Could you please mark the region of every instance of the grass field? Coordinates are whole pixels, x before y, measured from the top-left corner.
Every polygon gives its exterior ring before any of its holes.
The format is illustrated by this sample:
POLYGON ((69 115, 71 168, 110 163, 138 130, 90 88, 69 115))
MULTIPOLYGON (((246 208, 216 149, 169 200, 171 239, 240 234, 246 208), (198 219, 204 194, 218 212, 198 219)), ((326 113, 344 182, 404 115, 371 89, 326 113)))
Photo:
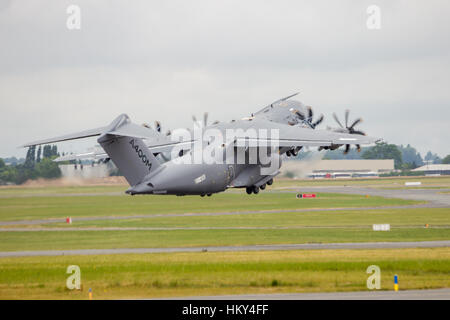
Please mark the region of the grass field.
POLYGON ((88 299, 88 289, 92 288, 94 299, 137 298, 207 295, 259 293, 314 292, 367 290, 366 283, 368 275, 365 270, 371 265, 378 265, 381 269, 381 290, 392 290, 394 273, 399 276, 400 289, 439 288, 450 287, 450 248, 436 248, 431 249, 347 250, 282 251, 217 253, 208 252, 198 253, 92 256, 9 258, 0 259, 0 299, 88 299), (78 265, 81 270, 81 278, 82 290, 69 291, 65 286, 67 277, 66 270, 69 265, 78 265))
MULTIPOLYGON (((448 208, 386 208, 386 206, 403 206, 421 204, 425 202, 370 196, 319 192, 316 199, 297 199, 293 192, 279 192, 286 188, 302 188, 306 186, 349 185, 375 188, 399 188, 411 178, 387 178, 383 179, 332 180, 303 181, 278 179, 271 188, 278 188, 277 192, 265 192, 250 196, 239 190, 217 194, 212 197, 138 196, 133 197, 122 194, 127 186, 27 187, 0 187, 0 222, 23 220, 44 219, 38 224, 2 225, 1 230, 17 227, 30 229, 51 228, 55 231, 0 231, 0 251, 123 248, 235 246, 262 244, 450 240, 450 213, 448 208), (376 223, 390 223, 391 232, 373 232, 371 226, 376 223), (71 225, 61 223, 45 223, 46 219, 58 218, 63 219, 69 216, 75 219, 71 225), (184 228, 181 230, 146 230, 142 228, 184 228), (121 230, 121 228, 137 228, 137 230, 121 230), (109 219, 112 215, 124 219, 109 219), (210 215, 206 213, 223 213, 219 215, 210 215)), ((437 288, 450 286, 450 248, 428 249, 319 250, 287 251, 177 253, 46 257, 0 258, 0 299, 13 298, 44 299, 87 299, 87 288, 93 288, 94 298, 131 298, 226 294, 366 290, 366 268, 372 264, 380 265, 382 272, 382 289, 392 289, 392 275, 399 274, 401 289, 437 288), (68 291, 65 287, 67 265, 80 265, 82 272, 83 291, 68 291)), ((421 181, 424 188, 440 189, 450 186, 450 178, 415 178, 414 181, 421 181)))
POLYGON ((228 227, 232 228, 241 227, 282 227, 286 228, 293 227, 370 227, 374 224, 383 222, 390 223, 392 227, 418 226, 423 227, 426 223, 433 227, 442 226, 450 226, 449 209, 445 208, 409 208, 406 209, 349 210, 323 211, 291 212, 260 213, 248 214, 236 214, 231 217, 226 215, 208 216, 179 216, 126 219, 77 221, 70 225, 63 223, 59 223, 44 225, 40 225, 36 227, 56 227, 60 228, 87 227, 133 227, 137 228, 142 227, 173 227, 228 227))
POLYGON ((242 192, 240 193, 224 193, 205 198, 194 196, 179 197, 173 196, 117 196, 113 195, 79 196, 47 196, 21 197, 13 196, 0 198, 0 221, 55 218, 99 216, 119 216, 140 214, 206 212, 265 210, 313 208, 331 208, 400 205, 423 203, 409 200, 395 199, 389 199, 378 197, 366 197, 358 195, 330 194, 319 194, 318 199, 311 199, 297 200, 294 193, 262 193, 256 196, 250 196, 242 192))
POLYGON ((167 247, 186 247, 231 245, 229 246, 268 244, 313 243, 356 242, 391 241, 420 241, 443 240, 449 239, 450 229, 435 229, 413 228, 396 229, 390 232, 374 232, 370 228, 362 229, 345 228, 335 229, 310 228, 306 229, 244 230, 182 230, 160 231, 68 231, 48 232, 44 231, 38 232, 0 232, 0 251, 43 250, 70 249, 85 249, 167 247))
MULTIPOLYGON (((275 184, 272 186, 273 188, 282 187, 287 187, 296 186, 300 187, 311 186, 358 186, 384 188, 405 188, 404 182, 418 181, 421 182, 421 186, 416 188, 425 187, 445 187, 450 188, 450 177, 446 176, 427 177, 419 176, 417 177, 394 177, 372 178, 357 178, 349 179, 345 178, 337 179, 317 179, 313 180, 309 179, 293 179, 281 178, 277 179, 275 184)), ((412 187, 405 187, 410 188, 412 187)))

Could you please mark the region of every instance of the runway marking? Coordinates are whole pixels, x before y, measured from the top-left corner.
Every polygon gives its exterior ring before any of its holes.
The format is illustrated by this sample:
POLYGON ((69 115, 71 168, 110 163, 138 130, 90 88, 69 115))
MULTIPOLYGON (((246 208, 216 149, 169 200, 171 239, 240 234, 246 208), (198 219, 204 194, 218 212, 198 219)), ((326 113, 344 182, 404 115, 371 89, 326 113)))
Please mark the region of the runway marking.
POLYGON ((97 255, 120 254, 136 254, 159 253, 192 252, 231 252, 254 251, 302 250, 347 249, 379 249, 402 248, 425 248, 450 247, 450 240, 444 240, 442 241, 429 241, 407 242, 371 242, 349 243, 317 243, 295 244, 279 244, 257 245, 233 246, 216 246, 194 247, 180 247, 158 248, 126 248, 104 249, 90 249, 68 250, 49 250, 0 252, 0 258, 11 257, 38 256, 52 256, 75 255, 97 255))

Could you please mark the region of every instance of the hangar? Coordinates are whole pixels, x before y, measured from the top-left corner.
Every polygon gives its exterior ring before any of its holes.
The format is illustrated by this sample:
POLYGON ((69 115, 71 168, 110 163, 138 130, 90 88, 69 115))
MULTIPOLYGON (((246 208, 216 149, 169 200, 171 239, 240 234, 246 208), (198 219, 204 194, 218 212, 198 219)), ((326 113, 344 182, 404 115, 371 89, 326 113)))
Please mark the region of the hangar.
POLYGON ((281 169, 281 176, 287 176, 300 178, 304 178, 308 177, 312 178, 333 177, 337 178, 342 177, 360 177, 377 176, 382 173, 388 173, 394 170, 394 160, 392 159, 363 160, 357 159, 350 160, 316 160, 307 161, 303 160, 299 161, 294 160, 285 162, 281 169))
POLYGON ((412 171, 417 172, 424 172, 426 176, 427 175, 450 175, 450 164, 429 164, 422 166, 412 170, 412 171))

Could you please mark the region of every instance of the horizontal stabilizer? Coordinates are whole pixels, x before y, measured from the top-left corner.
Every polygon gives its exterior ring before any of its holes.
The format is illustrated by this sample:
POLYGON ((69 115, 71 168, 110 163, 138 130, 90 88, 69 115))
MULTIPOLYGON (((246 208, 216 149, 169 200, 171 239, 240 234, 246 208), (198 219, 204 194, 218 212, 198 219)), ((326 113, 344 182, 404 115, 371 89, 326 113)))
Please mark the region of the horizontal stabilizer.
POLYGON ((32 146, 52 143, 98 136, 105 134, 119 136, 132 137, 151 140, 154 145, 167 145, 172 143, 169 138, 154 130, 137 125, 131 122, 127 116, 123 114, 118 117, 108 126, 92 129, 70 134, 47 139, 39 140, 24 144, 22 147, 28 147, 32 146))
POLYGON ((107 127, 99 127, 101 128, 97 128, 83 131, 71 134, 56 137, 52 138, 35 141, 22 145, 22 147, 29 147, 33 146, 38 145, 53 143, 64 141, 79 139, 91 137, 96 136, 98 136, 102 134, 106 128, 107 127))

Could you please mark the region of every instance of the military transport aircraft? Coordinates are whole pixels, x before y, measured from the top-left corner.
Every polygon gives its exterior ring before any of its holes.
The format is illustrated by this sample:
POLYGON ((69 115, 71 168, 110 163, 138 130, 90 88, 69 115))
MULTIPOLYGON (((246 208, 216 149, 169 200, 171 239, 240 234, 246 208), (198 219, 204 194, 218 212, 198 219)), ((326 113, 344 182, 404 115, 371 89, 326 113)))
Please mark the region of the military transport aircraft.
POLYGON ((103 150, 98 149, 84 155, 60 157, 56 161, 87 158, 111 159, 130 184, 127 194, 208 195, 224 191, 228 188, 245 188, 248 194, 257 193, 273 183, 273 179, 279 172, 282 155, 295 156, 304 147, 317 147, 321 150, 333 150, 345 145, 345 153, 348 152, 351 144, 355 145, 359 151, 361 144, 371 144, 378 141, 353 128, 362 120, 358 119, 348 126, 348 110, 345 116, 345 128, 334 114, 333 115, 340 127, 335 129, 320 130, 314 128, 323 121, 323 115, 314 121, 312 108, 294 100, 289 100, 294 94, 276 101, 248 117, 226 123, 217 121, 208 126, 206 113, 202 123, 197 121, 195 130, 185 130, 182 136, 173 132, 162 133, 159 121, 154 130, 147 125, 139 125, 132 123, 126 114, 122 114, 107 126, 53 138, 27 143, 23 147, 98 136, 98 142, 103 150))

